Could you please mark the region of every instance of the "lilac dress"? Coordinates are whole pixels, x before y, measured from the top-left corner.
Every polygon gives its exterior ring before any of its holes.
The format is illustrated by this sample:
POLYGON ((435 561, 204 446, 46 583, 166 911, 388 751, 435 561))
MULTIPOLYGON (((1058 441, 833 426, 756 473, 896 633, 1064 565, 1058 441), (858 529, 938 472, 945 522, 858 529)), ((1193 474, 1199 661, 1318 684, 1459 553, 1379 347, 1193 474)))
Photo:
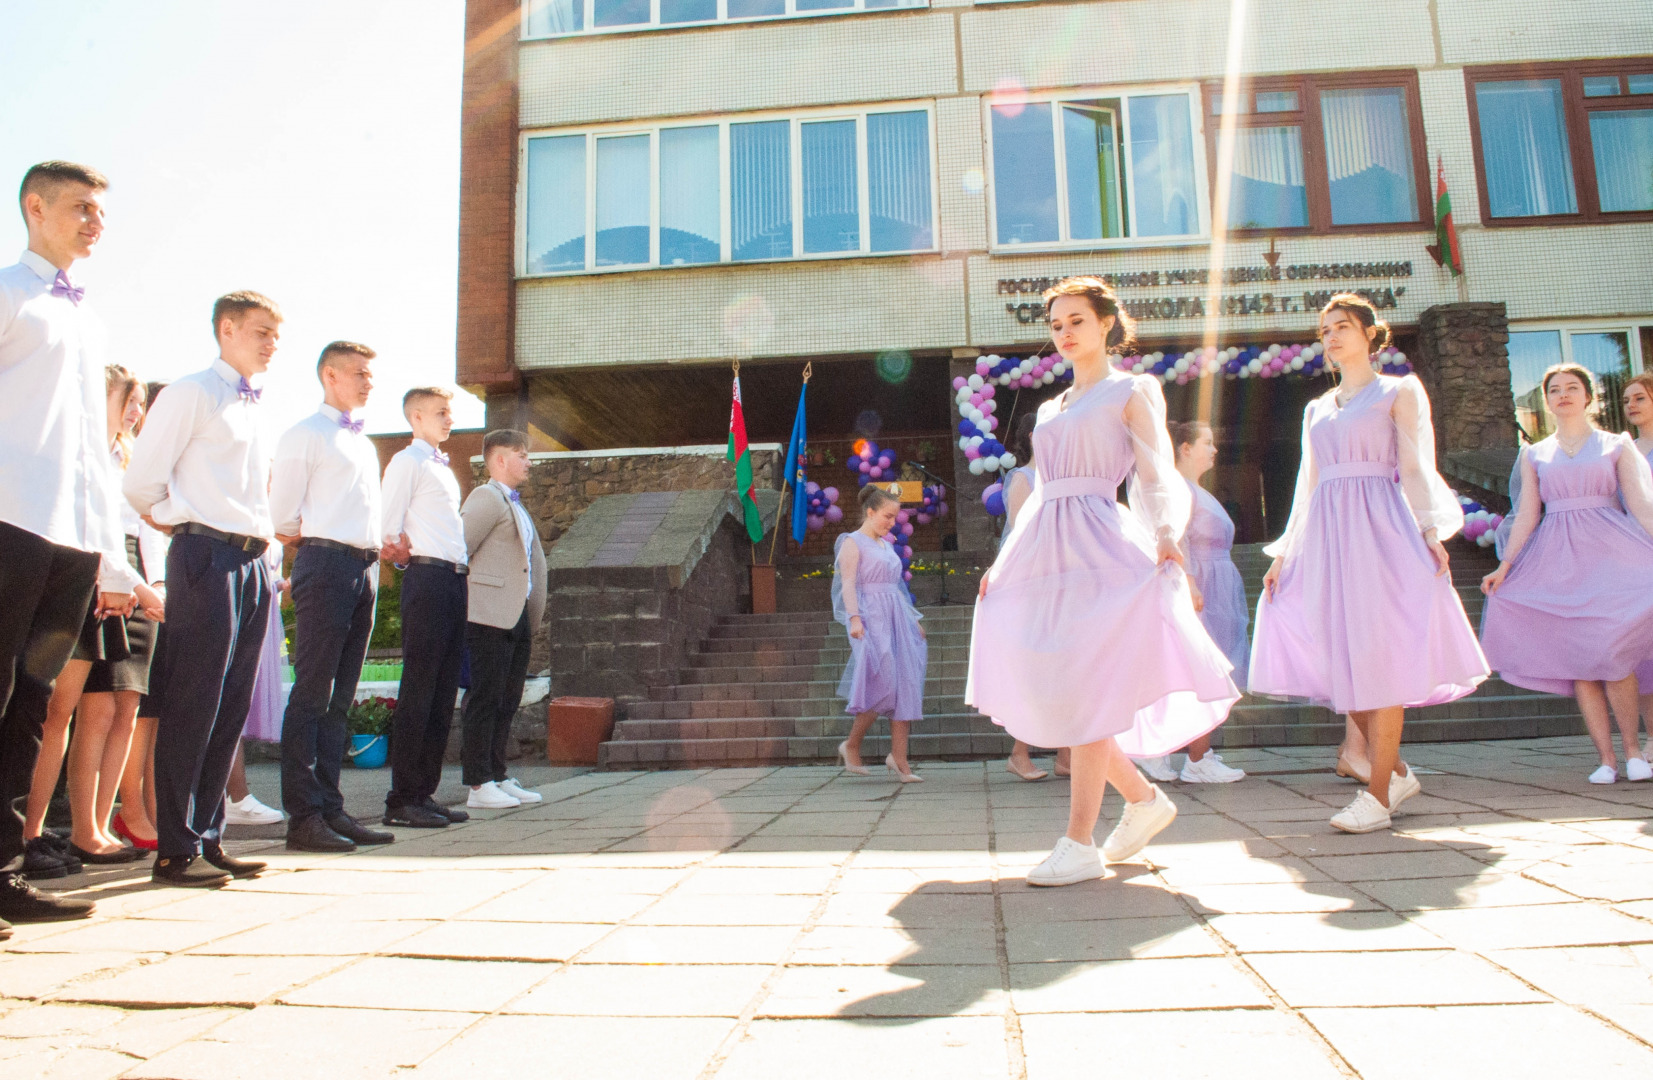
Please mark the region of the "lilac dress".
MULTIPOLYGON (((906 589, 900 560, 889 542, 873 539, 858 529, 838 536, 834 556, 841 554, 845 544, 855 543, 859 556, 854 589, 865 635, 860 639, 849 638, 851 655, 836 692, 847 700, 847 713, 875 712, 897 721, 921 720, 927 664, 927 643, 917 627, 921 616, 912 605, 906 589)), ((849 616, 844 603, 842 574, 834 574, 832 593, 835 618, 848 629, 849 616)))
MULTIPOLYGON (((281 594, 273 588, 268 622, 246 722, 243 731, 243 738, 277 743, 281 740, 284 706, 282 696, 284 628, 281 612, 281 594)), ((264 558, 271 569, 271 582, 278 582, 283 562, 282 546, 272 542, 264 558)))
POLYGON ((1185 573, 1173 563, 1157 564, 1155 532, 1162 529, 1178 536, 1189 519, 1189 492, 1173 465, 1158 379, 1114 373, 1062 409, 1066 395, 1041 405, 1034 434, 1036 482, 989 573, 989 590, 975 608, 965 700, 1024 743, 1050 747, 1084 745, 1112 737, 1126 754, 1140 758, 1170 753, 1220 725, 1238 696, 1225 659, 1195 616, 1185 573), (1155 433, 1152 446, 1132 435, 1123 415, 1134 396, 1147 411, 1155 433), (1132 480, 1130 509, 1117 504, 1114 493, 1128 476, 1132 480))
POLYGON ((1313 400, 1304 411, 1303 458, 1286 535, 1264 551, 1285 560, 1274 595, 1259 598, 1249 680, 1251 693, 1308 700, 1341 713, 1447 702, 1468 695, 1490 672, 1449 574, 1443 576, 1420 533, 1433 526, 1442 542, 1462 527, 1462 509, 1436 472, 1428 399, 1415 376, 1400 377, 1380 376, 1339 407, 1332 392, 1313 400), (1403 432, 1392 411, 1401 395, 1409 395, 1418 419, 1403 432), (1412 445, 1419 468, 1403 485, 1399 468, 1402 439, 1412 445))
POLYGON ((1238 689, 1245 690, 1250 654, 1249 613, 1243 580, 1230 555, 1236 528, 1225 509, 1209 491, 1190 480, 1194 502, 1192 514, 1185 537, 1189 573, 1203 595, 1204 605, 1198 616, 1214 642, 1234 667, 1232 675, 1238 689))
POLYGON ((1638 520, 1620 507, 1619 455, 1638 453, 1627 437, 1596 430, 1573 458, 1563 453, 1552 435, 1524 451, 1536 474, 1544 514, 1515 558, 1503 584, 1486 602, 1481 636, 1489 660, 1505 681, 1527 689, 1561 695, 1574 694, 1574 680, 1612 681, 1653 668, 1653 541, 1638 520))

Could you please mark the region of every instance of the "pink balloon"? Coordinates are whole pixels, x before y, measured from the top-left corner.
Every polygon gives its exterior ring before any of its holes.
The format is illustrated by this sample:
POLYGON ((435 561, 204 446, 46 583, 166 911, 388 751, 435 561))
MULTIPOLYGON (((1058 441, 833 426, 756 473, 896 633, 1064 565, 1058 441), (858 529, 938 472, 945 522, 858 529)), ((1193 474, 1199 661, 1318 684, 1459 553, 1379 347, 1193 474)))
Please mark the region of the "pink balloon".
POLYGON ((868 471, 868 475, 875 480, 881 478, 883 474, 883 469, 878 466, 872 466, 868 471))
POLYGON ((829 486, 821 489, 821 494, 826 498, 829 503, 835 503, 839 497, 840 493, 836 487, 829 486))
POLYGON ((811 514, 807 519, 806 526, 809 531, 820 531, 823 527, 824 523, 823 518, 811 514))
POLYGON ((933 519, 931 514, 923 512, 916 515, 916 521, 921 525, 928 525, 933 519))
POLYGON ((991 400, 995 397, 996 389, 993 385, 985 385, 980 392, 981 397, 985 400, 991 400))
POLYGON ((913 576, 911 571, 903 571, 903 577, 905 581, 911 581, 913 576))
POLYGON ((908 522, 910 517, 910 512, 906 509, 898 510, 897 519, 898 522, 904 524, 908 522))
POLYGON ((904 546, 902 549, 902 557, 909 560, 913 557, 913 552, 910 547, 904 546))
POLYGON ((1034 384, 1033 377, 1029 374, 1021 377, 1018 381, 1018 385, 1023 388, 1031 388, 1034 384))
POLYGON ((938 507, 936 515, 938 517, 946 516, 948 512, 948 504, 944 502, 941 502, 938 507))
POLYGON ((863 460, 858 467, 858 471, 864 474, 871 473, 873 467, 870 462, 863 460))
POLYGON ((955 377, 952 384, 955 391, 964 388, 967 384, 967 379, 962 376, 955 377))
POLYGON ((970 404, 979 408, 985 399, 981 393, 972 393, 968 400, 970 404))
POLYGON ((965 447, 963 452, 968 460, 975 460, 980 457, 980 453, 979 448, 974 445, 970 445, 965 447))
POLYGON ((991 370, 990 365, 984 361, 979 361, 976 366, 976 374, 985 378, 991 370))

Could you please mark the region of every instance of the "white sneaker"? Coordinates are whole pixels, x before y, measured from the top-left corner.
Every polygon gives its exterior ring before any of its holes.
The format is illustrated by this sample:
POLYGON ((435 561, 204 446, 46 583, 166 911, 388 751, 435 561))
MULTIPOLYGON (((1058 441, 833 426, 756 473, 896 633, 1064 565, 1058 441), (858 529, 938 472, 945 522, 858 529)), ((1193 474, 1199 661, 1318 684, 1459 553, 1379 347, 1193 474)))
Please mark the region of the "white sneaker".
POLYGON ((1421 783, 1418 779, 1415 770, 1408 766, 1408 772, 1403 776, 1391 776, 1389 788, 1389 802, 1391 815, 1398 811, 1402 802, 1421 792, 1421 783))
POLYGON ((1176 807, 1165 793, 1155 785, 1149 785, 1153 793, 1153 799, 1139 803, 1127 803, 1118 824, 1106 839, 1102 849, 1104 861, 1109 863, 1120 862, 1131 858, 1141 851, 1155 835, 1172 823, 1177 815, 1176 807))
POLYGON ((1618 775, 1615 766, 1603 764, 1588 777, 1588 783, 1599 785, 1609 785, 1616 782, 1618 775))
POLYGON ((1190 759, 1185 762, 1179 777, 1181 781, 1189 783, 1230 783, 1243 779, 1247 774, 1242 770, 1227 766, 1217 753, 1209 751, 1198 762, 1190 759))
POLYGON ((508 778, 498 783, 499 789, 524 804, 540 802, 544 799, 542 795, 534 791, 524 788, 513 778, 508 778))
POLYGON ((521 805, 521 801, 503 790, 497 783, 490 781, 471 789, 466 804, 468 808, 491 809, 513 808, 521 805))
POLYGON ((1330 824, 1335 828, 1348 833, 1367 833, 1391 827, 1391 812, 1368 791, 1362 790, 1348 806, 1330 819, 1330 824))
POLYGON ((1630 758, 1626 761, 1625 772, 1626 779, 1630 781, 1645 781, 1653 779, 1653 767, 1643 758, 1630 758))
POLYGON ((226 799, 225 823, 232 825, 265 825, 278 823, 284 820, 283 813, 264 804, 249 792, 246 798, 238 802, 226 799))
POLYGON ((1105 872, 1101 859, 1095 846, 1081 844, 1064 835, 1047 858, 1027 874, 1026 881, 1031 886, 1062 886, 1103 877, 1105 872))
POLYGON ((1161 782, 1167 782, 1177 780, 1179 775, 1176 769, 1172 767, 1170 755, 1156 757, 1132 759, 1138 768, 1153 780, 1161 782))

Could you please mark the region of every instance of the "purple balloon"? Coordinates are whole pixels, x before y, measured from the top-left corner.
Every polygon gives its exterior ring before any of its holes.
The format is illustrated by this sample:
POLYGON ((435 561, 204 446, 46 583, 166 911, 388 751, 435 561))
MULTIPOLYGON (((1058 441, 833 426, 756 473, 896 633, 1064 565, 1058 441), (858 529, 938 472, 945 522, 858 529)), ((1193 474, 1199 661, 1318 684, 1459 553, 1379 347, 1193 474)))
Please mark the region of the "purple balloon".
POLYGON ((806 526, 809 531, 820 531, 823 527, 823 519, 814 515, 810 515, 807 519, 806 526))
POLYGON ((946 516, 948 512, 948 504, 944 501, 939 504, 936 516, 941 517, 946 516))
POLYGON ((916 515, 917 522, 921 525, 929 524, 933 519, 929 513, 921 512, 916 515))
POLYGON ((952 384, 955 391, 964 388, 967 384, 967 379, 962 376, 955 377, 952 384))
POLYGON ((835 487, 829 486, 821 489, 821 493, 829 503, 836 503, 839 497, 839 490, 835 487))
POLYGON ((857 471, 863 474, 868 474, 874 472, 874 466, 867 461, 863 460, 857 465, 857 471))
POLYGON ((912 548, 904 546, 902 549, 902 557, 909 560, 913 557, 912 548))
POLYGON ((882 477, 883 473, 883 469, 875 465, 869 468, 867 475, 871 478, 876 480, 882 477))
POLYGON ((906 509, 902 509, 898 511, 897 517, 897 521, 902 524, 906 524, 909 520, 910 516, 910 512, 906 509))
POLYGON ((903 572, 903 579, 907 581, 911 581, 913 576, 911 571, 909 570, 903 572))
POLYGON ((806 483, 805 490, 808 495, 815 495, 821 490, 819 485, 816 482, 810 481, 806 483))
POLYGON ((835 504, 827 507, 823 515, 822 515, 826 521, 836 523, 842 520, 843 516, 843 509, 835 504))

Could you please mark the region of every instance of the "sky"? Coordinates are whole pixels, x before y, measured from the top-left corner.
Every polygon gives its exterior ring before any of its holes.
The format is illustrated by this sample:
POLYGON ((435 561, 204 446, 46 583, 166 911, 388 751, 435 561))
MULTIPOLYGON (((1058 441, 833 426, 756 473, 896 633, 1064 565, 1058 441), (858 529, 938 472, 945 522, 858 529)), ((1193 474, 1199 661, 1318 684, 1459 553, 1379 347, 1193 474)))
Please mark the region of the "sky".
MULTIPOLYGON (((4 0, 5 31, 0 47, 0 264, 10 263, 28 242, 14 193, 27 167, 54 157, 90 164, 111 178, 104 238, 72 272, 109 331, 110 362, 125 364, 145 380, 168 380, 208 366, 216 355, 209 312, 216 296, 243 287, 274 297, 287 317, 262 400, 272 425, 283 428, 309 414, 321 400, 314 367, 322 345, 337 338, 363 342, 377 350, 374 393, 365 413, 369 432, 406 431, 399 398, 412 385, 454 383, 463 0, 145 0, 4 0)), ((462 392, 455 402, 457 427, 482 426, 482 403, 462 392)))

